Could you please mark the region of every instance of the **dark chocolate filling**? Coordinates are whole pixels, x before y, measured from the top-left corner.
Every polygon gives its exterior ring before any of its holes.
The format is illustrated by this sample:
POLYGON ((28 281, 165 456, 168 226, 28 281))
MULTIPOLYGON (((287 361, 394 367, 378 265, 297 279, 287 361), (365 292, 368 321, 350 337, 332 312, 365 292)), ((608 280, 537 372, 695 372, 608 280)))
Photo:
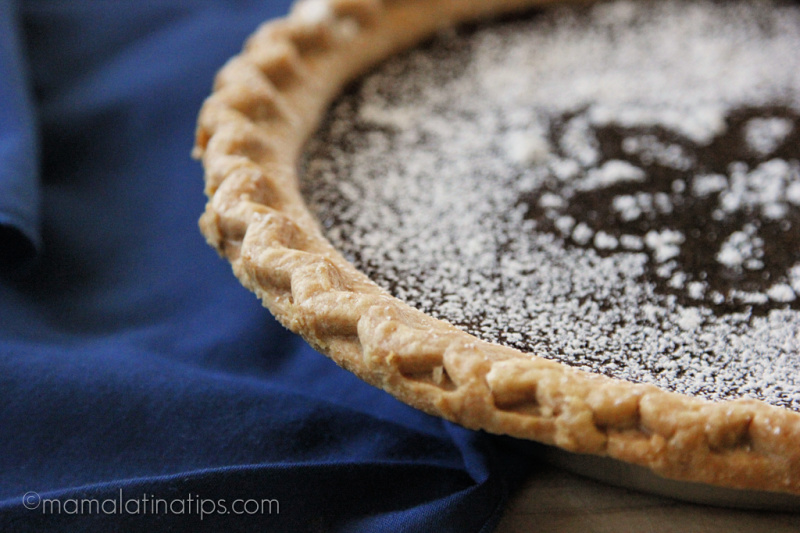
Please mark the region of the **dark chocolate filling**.
MULTIPOLYGON (((595 132, 602 155, 598 165, 614 160, 627 161, 647 172, 646 182, 632 185, 625 183, 598 190, 577 192, 570 200, 565 212, 579 222, 585 223, 595 231, 603 231, 618 238, 624 235, 645 236, 648 232, 667 228, 680 230, 686 239, 677 258, 678 270, 687 274, 686 283, 701 281, 726 298, 722 301, 692 298, 686 291, 669 286, 667 279, 657 275, 657 261, 649 261, 644 279, 655 284, 661 293, 674 295, 682 305, 708 305, 718 314, 749 311, 760 316, 775 308, 800 309, 800 298, 790 302, 745 303, 730 297, 733 290, 764 293, 777 282, 785 282, 788 270, 800 261, 800 207, 788 203, 786 215, 777 220, 764 217, 752 205, 718 220, 713 215, 719 203, 720 191, 701 196, 690 194, 694 179, 705 174, 728 174, 731 163, 742 162, 751 170, 776 157, 797 165, 800 160, 800 113, 786 106, 771 106, 763 108, 738 108, 728 115, 726 133, 715 138, 711 144, 703 146, 664 128, 624 128, 614 125, 600 127, 595 132), (763 264, 757 269, 735 268, 719 262, 716 257, 722 243, 746 224, 754 225, 763 241, 763 264), (694 163, 691 168, 678 169, 638 154, 628 154, 622 147, 624 138, 651 135, 666 145, 680 146, 694 163), (794 124, 791 131, 769 155, 755 154, 744 138, 745 126, 751 119, 784 118, 794 124), (674 209, 667 213, 655 210, 631 221, 622 221, 612 208, 613 198, 630 192, 663 193, 669 196, 674 209), (673 184, 678 181, 684 182, 687 191, 674 191, 673 184)), ((556 190, 546 187, 520 199, 527 207, 527 218, 538 220, 537 230, 560 234, 539 203, 541 193, 556 190)), ((549 131, 552 145, 557 147, 558 127, 571 117, 565 117, 549 131)), ((583 246, 568 237, 569 246, 583 246)), ((597 253, 609 255, 617 252, 601 250, 597 253)))
MULTIPOLYGON (((665 126, 624 126, 614 121, 585 124, 599 156, 591 164, 580 164, 574 179, 561 177, 547 159, 578 160, 561 144, 570 125, 589 116, 584 108, 560 113, 545 107, 535 112, 549 126, 541 133, 551 155, 523 164, 510 159, 505 142, 519 127, 498 102, 488 99, 477 108, 461 108, 458 95, 426 97, 426 87, 462 83, 458 78, 472 79, 468 70, 476 46, 470 36, 485 29, 480 25, 429 43, 380 67, 376 76, 355 83, 334 105, 300 162, 303 193, 331 241, 351 262, 394 295, 483 339, 556 359, 578 368, 714 399, 752 396, 795 410, 800 407, 796 375, 800 326, 800 108, 791 99, 726 106, 725 125, 704 143, 665 126), (451 141, 442 131, 405 123, 405 119, 365 117, 362 112, 371 105, 390 112, 415 107, 420 100, 430 114, 415 119, 478 125, 492 116, 495 120, 488 135, 460 139, 477 152, 464 154, 470 165, 463 183, 496 184, 508 191, 527 190, 509 204, 488 194, 481 207, 498 205, 495 222, 476 226, 476 231, 504 228, 505 233, 466 234, 458 227, 451 243, 424 225, 437 225, 436 216, 473 219, 454 202, 445 214, 425 190, 444 180, 455 198, 462 194, 459 172, 445 167, 463 158, 448 151, 451 141), (776 162, 784 166, 783 198, 747 200, 731 209, 720 208, 734 186, 734 175, 748 176, 748 187, 758 187, 758 171, 776 162), (594 187, 575 185, 608 162, 640 170, 642 178, 613 180, 594 187), (777 120, 785 130, 767 150, 757 150, 746 134, 750 124, 777 120), (640 195, 665 201, 632 217, 621 216, 616 199, 640 195), (679 232, 681 240, 678 251, 664 260, 658 248, 646 244, 651 234, 679 232), (646 149, 630 149, 630 139, 644 139, 680 154, 681 164, 646 149), (739 235, 746 239, 742 260, 722 260, 720 251, 739 235), (561 219, 614 243, 605 247, 564 230, 561 219), (489 238, 491 244, 476 265, 468 262, 477 257, 463 251, 476 242, 489 238), (519 249, 528 256, 512 277, 505 267, 519 249), (382 194, 384 186, 419 201, 411 211, 405 199, 382 194), (719 176, 725 186, 698 191, 707 177, 719 176), (507 186, 530 178, 534 166, 537 182, 529 188, 507 186), (554 209, 545 200, 547 194, 563 204, 554 209), (405 227, 396 239, 390 221, 405 227), (403 220, 410 213, 425 222, 403 220), (436 248, 419 241, 433 237, 436 248), (619 279, 602 280, 605 271, 619 279), (623 244, 638 240, 639 248, 623 244)), ((511 21, 510 25, 543 19, 537 28, 544 31, 555 21, 546 12, 511 21)), ((581 6, 572 22, 578 28, 591 13, 581 6)), ((762 31, 774 31, 766 22, 762 31)))

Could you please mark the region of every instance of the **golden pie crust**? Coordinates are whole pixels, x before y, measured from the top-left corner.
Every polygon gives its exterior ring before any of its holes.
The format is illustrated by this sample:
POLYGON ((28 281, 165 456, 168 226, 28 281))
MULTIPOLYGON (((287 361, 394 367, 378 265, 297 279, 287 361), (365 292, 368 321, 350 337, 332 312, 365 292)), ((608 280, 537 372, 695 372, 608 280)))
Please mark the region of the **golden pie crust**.
POLYGON ((712 402, 577 370, 556 362, 483 341, 394 298, 341 256, 327 240, 299 192, 297 165, 306 140, 316 130, 329 105, 347 83, 392 54, 416 44, 446 27, 549 3, 545 0, 307 0, 298 2, 287 17, 265 23, 218 73, 212 93, 200 111, 194 155, 204 164, 208 203, 199 225, 208 242, 231 262, 236 277, 259 297, 280 322, 349 371, 416 408, 472 428, 555 445, 569 451, 606 456, 646 467, 665 477, 726 487, 800 494, 800 413, 752 400, 712 402))

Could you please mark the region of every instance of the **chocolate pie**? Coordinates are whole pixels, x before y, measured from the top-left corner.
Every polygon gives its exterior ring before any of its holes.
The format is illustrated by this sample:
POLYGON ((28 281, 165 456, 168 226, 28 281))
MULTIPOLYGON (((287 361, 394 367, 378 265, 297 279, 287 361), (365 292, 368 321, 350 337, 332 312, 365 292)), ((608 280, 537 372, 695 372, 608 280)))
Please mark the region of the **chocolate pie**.
POLYGON ((205 164, 208 204, 199 224, 209 243, 231 262, 235 275, 288 327, 345 368, 413 406, 464 425, 640 465, 668 478, 726 487, 800 494, 800 78, 800 7, 789 2, 655 0, 576 3, 527 0, 308 0, 297 3, 289 17, 264 24, 220 72, 200 114, 195 154, 205 164))

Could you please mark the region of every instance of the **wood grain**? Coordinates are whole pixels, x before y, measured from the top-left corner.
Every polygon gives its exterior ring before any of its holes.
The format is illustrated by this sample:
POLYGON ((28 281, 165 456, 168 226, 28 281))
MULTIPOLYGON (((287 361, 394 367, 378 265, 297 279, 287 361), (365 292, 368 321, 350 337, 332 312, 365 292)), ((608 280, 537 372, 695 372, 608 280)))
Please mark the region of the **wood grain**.
POLYGON ((611 486, 575 475, 543 463, 535 470, 512 500, 496 531, 500 533, 521 533, 525 532, 548 533, 742 533, 764 532, 773 533, 800 533, 800 513, 747 511, 691 504, 611 486))

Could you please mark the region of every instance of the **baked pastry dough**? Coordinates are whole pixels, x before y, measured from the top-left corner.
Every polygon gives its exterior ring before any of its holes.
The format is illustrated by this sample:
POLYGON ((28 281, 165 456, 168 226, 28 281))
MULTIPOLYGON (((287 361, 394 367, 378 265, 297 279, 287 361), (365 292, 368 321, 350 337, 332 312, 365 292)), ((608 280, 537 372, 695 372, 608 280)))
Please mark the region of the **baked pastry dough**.
POLYGON ((218 74, 213 91, 200 112, 194 156, 203 159, 209 202, 199 224, 208 242, 231 262, 234 273, 282 323, 346 369, 414 407, 469 427, 555 445, 569 451, 602 455, 646 467, 668 478, 729 487, 800 494, 800 413, 754 400, 711 401, 575 369, 565 364, 478 339, 444 321, 433 318, 390 295, 349 262, 329 243, 301 195, 297 168, 307 139, 316 131, 329 105, 347 84, 385 58, 417 44, 444 28, 546 4, 539 0, 308 0, 297 3, 288 17, 264 24, 218 74))

